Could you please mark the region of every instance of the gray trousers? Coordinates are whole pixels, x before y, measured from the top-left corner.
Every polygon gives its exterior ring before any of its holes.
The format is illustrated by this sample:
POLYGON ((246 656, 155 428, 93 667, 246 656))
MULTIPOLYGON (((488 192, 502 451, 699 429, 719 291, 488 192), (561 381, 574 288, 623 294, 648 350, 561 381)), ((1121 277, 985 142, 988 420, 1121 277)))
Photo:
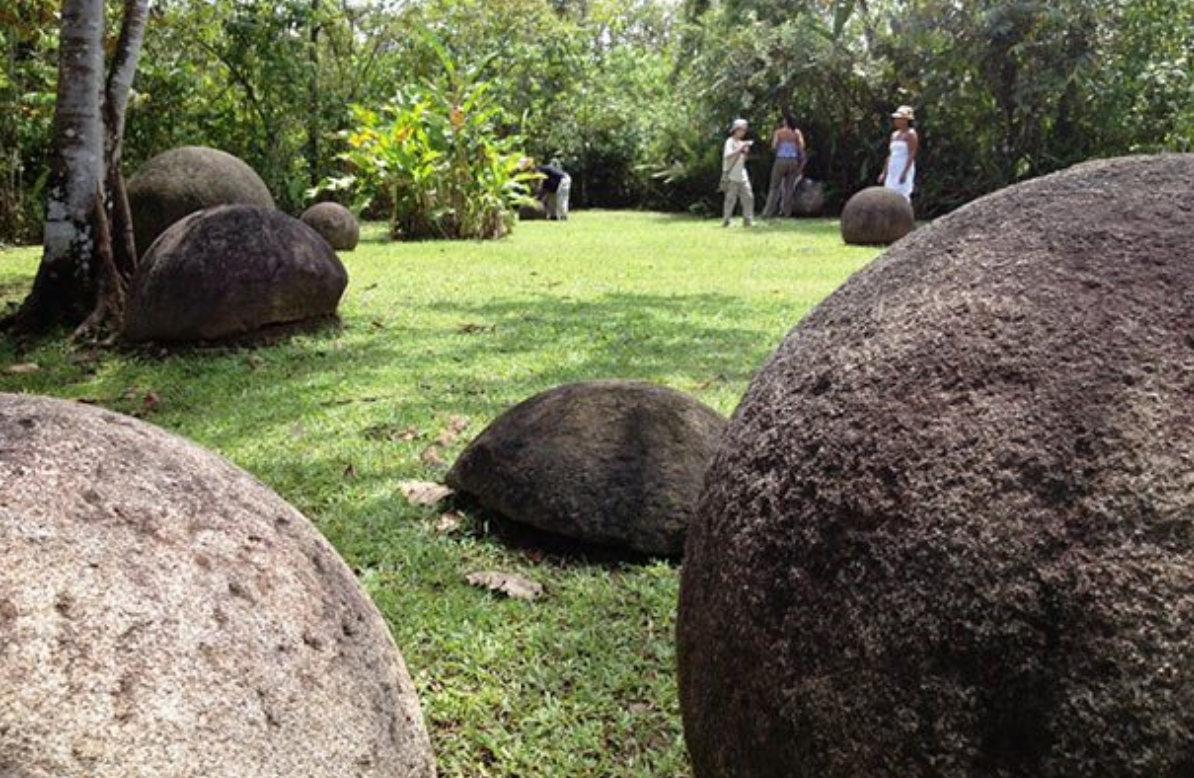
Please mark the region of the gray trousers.
POLYGON ((741 201, 744 220, 748 225, 754 222, 754 200, 753 191, 749 179, 741 182, 729 181, 726 188, 723 212, 723 224, 728 224, 731 220, 735 208, 738 202, 741 201))
POLYGON ((793 196, 800 179, 801 163, 799 159, 787 158, 781 158, 775 160, 771 173, 769 192, 763 213, 764 217, 774 216, 779 213, 786 217, 791 216, 793 207, 793 196))

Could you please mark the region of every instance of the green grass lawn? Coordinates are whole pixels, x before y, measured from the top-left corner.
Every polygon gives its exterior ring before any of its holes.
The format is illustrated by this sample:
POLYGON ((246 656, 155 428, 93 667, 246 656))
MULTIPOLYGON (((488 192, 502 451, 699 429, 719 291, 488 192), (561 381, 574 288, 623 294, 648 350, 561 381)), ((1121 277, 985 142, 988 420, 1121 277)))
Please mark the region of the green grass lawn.
MULTIPOLYGON (((755 372, 793 324, 877 252, 842 246, 835 221, 807 221, 723 230, 717 221, 638 213, 581 212, 568 223, 523 223, 509 240, 489 243, 387 243, 372 225, 358 251, 342 255, 352 278, 341 308, 345 327, 264 349, 151 356, 110 352, 91 359, 72 354, 60 337, 19 354, 11 343, 0 343, 0 392, 30 392, 91 401, 142 417, 197 441, 257 475, 311 518, 346 558, 387 618, 418 687, 443 777, 688 776, 674 676, 673 634, 678 569, 667 563, 613 566, 507 549, 475 518, 453 534, 436 531, 437 512, 408 505, 397 492, 400 480, 437 480, 466 442, 504 409, 537 392, 567 381, 613 377, 652 380, 693 394, 724 413, 731 413, 755 372), (536 602, 505 600, 466 584, 464 574, 485 568, 515 571, 544 584, 547 593, 536 602), (454 416, 469 420, 465 432, 446 446, 432 447, 454 416), (6 365, 38 363, 34 374, 9 374, 6 365)), ((20 299, 32 281, 37 249, 0 251, 0 303, 20 299)))

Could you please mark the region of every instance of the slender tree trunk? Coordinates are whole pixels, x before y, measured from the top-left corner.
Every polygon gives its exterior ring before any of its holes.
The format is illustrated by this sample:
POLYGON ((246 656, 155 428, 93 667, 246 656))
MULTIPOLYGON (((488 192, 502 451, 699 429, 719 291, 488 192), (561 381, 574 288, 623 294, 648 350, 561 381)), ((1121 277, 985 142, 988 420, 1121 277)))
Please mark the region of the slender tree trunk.
POLYGON ((44 228, 44 251, 32 291, 12 319, 1 323, 21 335, 84 322, 75 335, 91 335, 117 327, 123 308, 125 282, 136 267, 131 222, 120 166, 126 107, 141 49, 148 12, 148 0, 125 0, 121 33, 109 78, 105 81, 104 60, 105 0, 62 0, 57 97, 55 116, 55 153, 44 228))
POLYGON ((55 153, 44 228, 44 253, 32 291, 15 316, 13 324, 17 331, 30 332, 68 323, 77 323, 88 314, 94 299, 95 215, 103 212, 101 191, 104 171, 104 142, 102 112, 104 0, 64 0, 61 15, 57 96, 55 115, 55 153))
POLYGON ((313 188, 319 184, 319 151, 320 117, 319 80, 319 58, 318 43, 320 28, 320 0, 310 0, 310 10, 308 64, 310 69, 308 86, 309 114, 307 120, 307 150, 309 183, 313 188))
POLYGON ((132 220, 122 169, 122 153, 127 105, 140 55, 148 13, 148 0, 125 0, 121 32, 104 93, 105 152, 106 168, 106 212, 103 216, 109 238, 108 245, 97 252, 97 278, 96 299, 91 313, 79 328, 78 335, 93 336, 118 332, 122 323, 127 286, 136 268, 137 257, 132 220))

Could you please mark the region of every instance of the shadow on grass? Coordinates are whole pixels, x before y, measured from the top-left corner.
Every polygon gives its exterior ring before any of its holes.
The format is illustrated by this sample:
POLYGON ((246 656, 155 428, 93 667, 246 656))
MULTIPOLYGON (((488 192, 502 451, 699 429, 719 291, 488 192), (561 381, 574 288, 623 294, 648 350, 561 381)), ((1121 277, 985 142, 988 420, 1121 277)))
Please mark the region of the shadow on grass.
MULTIPOLYGON (((474 420, 465 438, 479 433, 483 424, 533 394, 572 381, 613 378, 655 381, 689 391, 740 392, 784 333, 745 325, 758 319, 758 311, 738 297, 718 294, 682 295, 614 293, 588 301, 546 296, 475 303, 440 301, 407 309, 397 323, 378 330, 368 319, 349 317, 344 330, 299 337, 266 350, 191 351, 153 359, 133 354, 101 355, 97 364, 78 364, 63 356, 58 344, 46 344, 35 358, 47 361, 37 374, 16 376, 0 374, 0 391, 26 391, 59 396, 84 396, 116 411, 138 415, 231 455, 305 509, 318 509, 347 489, 356 495, 393 490, 396 477, 436 477, 441 466, 419 461, 449 413, 474 420), (404 441, 371 438, 369 429, 418 427, 417 438, 404 441)), ((441 450, 446 461, 465 439, 441 450)), ((356 516, 359 508, 342 506, 356 516)))

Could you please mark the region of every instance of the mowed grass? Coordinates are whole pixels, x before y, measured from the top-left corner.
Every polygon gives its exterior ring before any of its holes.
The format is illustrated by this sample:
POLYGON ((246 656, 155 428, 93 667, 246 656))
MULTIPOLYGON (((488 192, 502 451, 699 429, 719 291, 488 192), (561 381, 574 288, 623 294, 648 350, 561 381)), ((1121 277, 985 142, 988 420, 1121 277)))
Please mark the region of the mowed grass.
MULTIPOLYGON (((581 212, 568 223, 525 223, 508 240, 486 243, 389 243, 373 224, 358 251, 342 255, 352 279, 341 308, 344 327, 252 351, 73 354, 60 336, 24 351, 0 342, 0 391, 29 392, 90 401, 140 416, 201 443, 257 475, 312 519, 348 561, 387 618, 417 685, 443 777, 688 776, 674 673, 674 632, 678 569, 670 563, 613 565, 507 548, 474 516, 455 532, 438 531, 439 510, 412 507, 398 494, 401 480, 437 480, 469 439, 506 408, 538 392, 568 381, 604 378, 644 379, 689 392, 728 415, 755 372, 794 323, 877 252, 842 246, 835 221, 809 221, 722 230, 717 221, 641 213, 581 212), (465 574, 480 570, 515 571, 545 585, 545 596, 534 602, 507 600, 466 584, 465 574), (4 372, 14 363, 36 363, 41 369, 27 375, 4 372), (449 430, 459 416, 468 428, 454 440, 449 430)), ((37 249, 0 251, 0 305, 24 296, 36 267, 37 249)))

